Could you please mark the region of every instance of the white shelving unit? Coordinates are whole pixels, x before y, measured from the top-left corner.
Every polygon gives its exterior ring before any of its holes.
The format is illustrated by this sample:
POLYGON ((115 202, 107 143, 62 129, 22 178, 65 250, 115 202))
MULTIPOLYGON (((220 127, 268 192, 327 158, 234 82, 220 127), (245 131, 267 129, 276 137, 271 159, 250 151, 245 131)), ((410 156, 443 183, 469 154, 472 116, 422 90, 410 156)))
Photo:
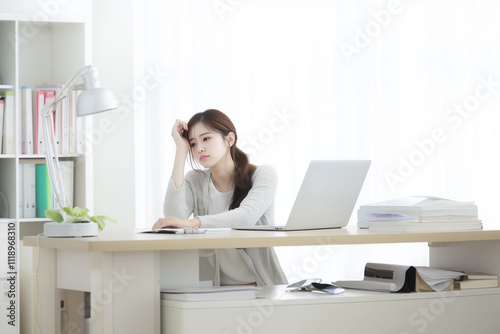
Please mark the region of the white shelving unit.
MULTIPOLYGON (((16 224, 17 281, 15 302, 16 306, 16 327, 0 327, 3 333, 31 333, 37 331, 32 321, 34 308, 32 267, 33 259, 33 250, 25 251, 21 240, 24 236, 35 235, 43 231, 43 224, 49 219, 39 218, 22 218, 18 209, 21 203, 21 195, 19 166, 26 163, 44 163, 45 155, 22 155, 19 127, 21 122, 20 86, 31 86, 34 92, 36 86, 48 82, 65 82, 75 74, 81 67, 90 63, 90 41, 91 31, 89 21, 90 1, 78 1, 66 7, 61 4, 57 11, 42 8, 34 1, 22 4, 0 4, 0 85, 11 85, 15 99, 15 154, 0 154, 0 197, 7 198, 7 210, 0 211, 0 219, 8 219, 16 224)), ((92 209, 92 151, 88 149, 81 155, 61 155, 60 160, 74 160, 74 205, 92 209)), ((86 118, 83 123, 86 131, 91 128, 91 118, 86 118)), ((2 320, 5 317, 2 311, 2 320)))

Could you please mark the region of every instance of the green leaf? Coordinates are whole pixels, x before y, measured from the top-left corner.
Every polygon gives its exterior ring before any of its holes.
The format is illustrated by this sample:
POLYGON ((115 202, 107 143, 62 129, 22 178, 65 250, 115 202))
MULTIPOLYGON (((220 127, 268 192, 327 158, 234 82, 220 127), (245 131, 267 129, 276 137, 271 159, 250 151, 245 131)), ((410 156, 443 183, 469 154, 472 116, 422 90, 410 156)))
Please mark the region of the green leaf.
POLYGON ((91 219, 87 217, 78 217, 74 219, 74 223, 87 223, 91 221, 91 219))
POLYGON ((117 223, 117 221, 109 217, 104 215, 99 215, 101 216, 95 216, 101 218, 105 221, 108 221, 113 223, 117 223))
POLYGON ((115 220, 107 216, 101 215, 99 216, 94 216, 90 217, 90 219, 98 224, 101 231, 105 228, 106 221, 110 222, 117 223, 115 220))
POLYGON ((72 216, 76 216, 75 215, 73 211, 70 207, 64 207, 62 208, 64 212, 68 215, 72 216))
POLYGON ((63 219, 62 215, 58 212, 54 210, 48 209, 46 209, 45 212, 45 216, 50 219, 54 221, 59 223, 63 221, 63 219))
POLYGON ((105 226, 105 222, 104 219, 103 219, 99 216, 94 216, 90 218, 92 219, 91 220, 97 223, 99 227, 99 228, 101 231, 103 230, 105 226))
POLYGON ((90 216, 88 214, 89 210, 85 208, 75 207, 73 208, 74 216, 79 217, 85 217, 90 218, 90 216))

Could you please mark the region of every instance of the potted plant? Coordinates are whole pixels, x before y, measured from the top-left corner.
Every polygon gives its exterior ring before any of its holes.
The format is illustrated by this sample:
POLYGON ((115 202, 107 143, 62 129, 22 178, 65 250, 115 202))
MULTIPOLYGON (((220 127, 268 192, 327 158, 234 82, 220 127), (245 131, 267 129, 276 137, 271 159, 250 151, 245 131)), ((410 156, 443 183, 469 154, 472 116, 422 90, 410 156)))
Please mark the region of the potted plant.
POLYGON ((62 209, 66 215, 66 218, 58 211, 50 209, 45 210, 46 217, 54 221, 56 223, 46 223, 44 226, 44 235, 52 237, 61 237, 84 236, 93 236, 97 235, 99 229, 101 231, 105 228, 106 222, 111 222, 116 223, 116 221, 109 217, 104 215, 96 216, 90 216, 89 209, 77 207, 72 208, 68 207, 63 207, 62 209))

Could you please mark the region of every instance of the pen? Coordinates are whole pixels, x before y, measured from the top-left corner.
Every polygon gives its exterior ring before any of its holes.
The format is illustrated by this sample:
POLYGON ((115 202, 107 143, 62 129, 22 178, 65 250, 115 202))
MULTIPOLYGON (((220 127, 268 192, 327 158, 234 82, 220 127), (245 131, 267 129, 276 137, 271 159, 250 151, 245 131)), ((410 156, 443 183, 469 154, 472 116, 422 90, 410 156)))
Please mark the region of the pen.
POLYGON ((192 228, 187 228, 189 229, 184 229, 184 234, 201 234, 206 233, 206 229, 192 228))

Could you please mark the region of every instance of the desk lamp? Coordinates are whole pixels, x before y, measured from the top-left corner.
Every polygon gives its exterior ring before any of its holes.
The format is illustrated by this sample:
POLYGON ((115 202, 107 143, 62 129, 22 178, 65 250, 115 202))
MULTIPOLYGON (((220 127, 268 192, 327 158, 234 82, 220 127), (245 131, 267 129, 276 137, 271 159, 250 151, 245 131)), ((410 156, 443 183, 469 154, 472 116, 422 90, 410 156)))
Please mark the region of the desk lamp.
MULTIPOLYGON (((116 109, 118 108, 118 103, 113 93, 105 88, 100 87, 98 72, 95 66, 89 65, 81 68, 62 88, 55 97, 53 102, 45 106, 42 111, 43 134, 47 168, 50 182, 55 200, 56 210, 60 210, 63 217, 66 217, 62 209, 65 205, 66 201, 59 162, 58 153, 52 121, 52 115, 56 108, 58 103, 67 97, 72 88, 83 89, 78 98, 77 102, 76 111, 77 117, 85 116, 116 109), (76 85, 77 79, 81 77, 83 81, 83 85, 76 85)), ((44 223, 44 236, 53 237, 97 236, 98 232, 98 226, 95 222, 66 224, 54 222, 44 223)))

